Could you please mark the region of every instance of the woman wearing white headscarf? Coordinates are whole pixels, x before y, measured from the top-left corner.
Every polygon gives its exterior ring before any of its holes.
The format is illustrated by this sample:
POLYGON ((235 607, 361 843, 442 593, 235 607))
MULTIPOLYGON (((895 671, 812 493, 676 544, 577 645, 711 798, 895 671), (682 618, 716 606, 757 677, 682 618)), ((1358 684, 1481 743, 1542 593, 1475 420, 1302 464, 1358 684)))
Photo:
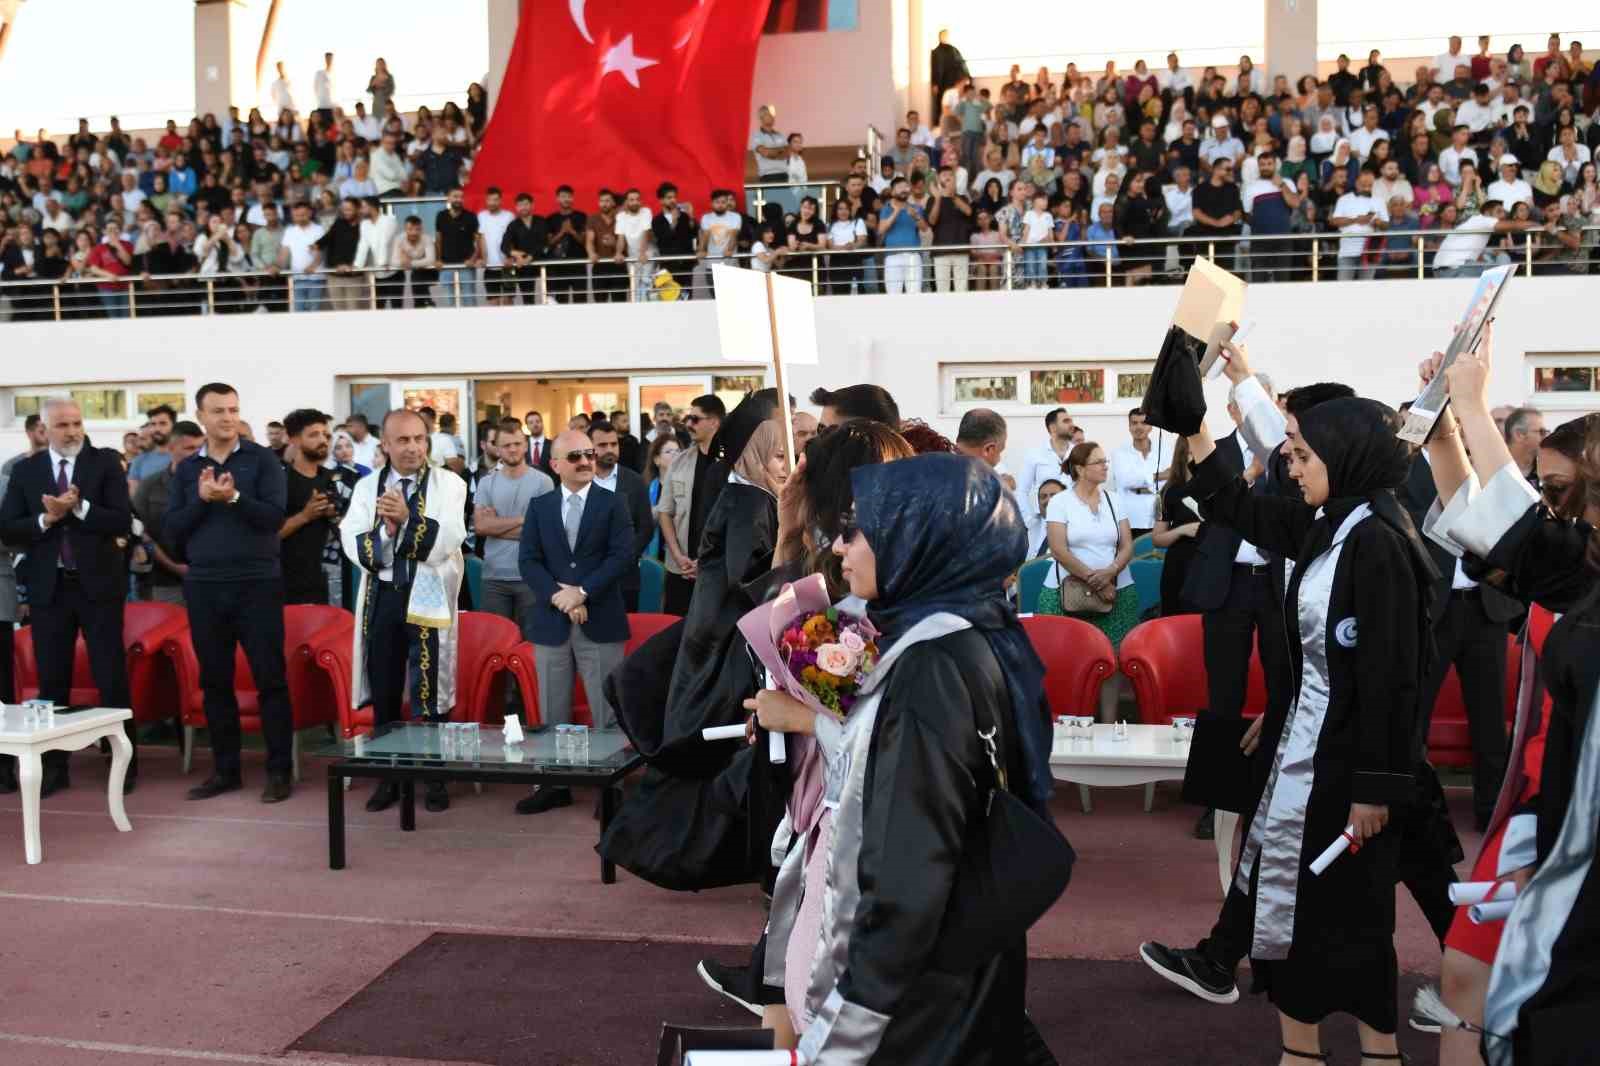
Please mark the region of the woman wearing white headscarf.
POLYGON ((1317 130, 1312 134, 1309 144, 1309 154, 1313 162, 1319 169, 1322 162, 1333 153, 1339 138, 1335 121, 1332 115, 1326 114, 1319 117, 1317 130))
POLYGON ((1350 188, 1354 188, 1357 175, 1359 171, 1359 162, 1356 158, 1347 139, 1339 138, 1335 144, 1331 156, 1321 163, 1321 180, 1324 185, 1329 183, 1331 174, 1334 170, 1343 169, 1347 172, 1348 184, 1350 188))

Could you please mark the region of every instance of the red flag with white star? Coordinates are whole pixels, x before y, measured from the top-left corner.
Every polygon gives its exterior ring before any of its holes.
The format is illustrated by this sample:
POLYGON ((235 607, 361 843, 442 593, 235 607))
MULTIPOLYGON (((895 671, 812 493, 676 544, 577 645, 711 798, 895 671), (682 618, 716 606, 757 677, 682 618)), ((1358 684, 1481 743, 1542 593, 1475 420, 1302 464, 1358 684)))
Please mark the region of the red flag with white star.
POLYGON ((467 203, 476 210, 491 185, 502 190, 508 207, 519 192, 532 192, 538 214, 556 211, 555 189, 562 184, 573 186, 577 208, 592 211, 601 186, 620 193, 636 185, 651 204, 657 185, 666 180, 678 185, 680 201, 691 203, 697 213, 708 210, 712 188, 741 189, 753 112, 751 102, 753 67, 769 0, 523 0, 516 39, 466 191, 467 203))

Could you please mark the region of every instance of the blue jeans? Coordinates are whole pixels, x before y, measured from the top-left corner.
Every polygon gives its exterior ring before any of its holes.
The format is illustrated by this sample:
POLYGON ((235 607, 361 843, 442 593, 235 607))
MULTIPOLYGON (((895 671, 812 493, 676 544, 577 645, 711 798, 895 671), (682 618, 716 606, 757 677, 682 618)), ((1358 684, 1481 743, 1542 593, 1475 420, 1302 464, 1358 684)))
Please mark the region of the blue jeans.
POLYGON ((300 275, 291 277, 290 281, 293 297, 293 311, 297 313, 308 311, 318 311, 327 309, 325 278, 317 275, 300 275))
POLYGON ((127 292, 122 290, 110 291, 100 290, 99 295, 99 300, 108 318, 129 317, 129 298, 127 292))
POLYGON ((477 306, 478 302, 476 270, 468 268, 442 269, 439 274, 439 282, 445 306, 477 306), (457 300, 456 287, 459 278, 459 304, 457 300))
POLYGON ((1047 281, 1047 269, 1049 249, 1041 246, 1030 246, 1024 248, 1024 277, 1026 285, 1044 287, 1047 281))

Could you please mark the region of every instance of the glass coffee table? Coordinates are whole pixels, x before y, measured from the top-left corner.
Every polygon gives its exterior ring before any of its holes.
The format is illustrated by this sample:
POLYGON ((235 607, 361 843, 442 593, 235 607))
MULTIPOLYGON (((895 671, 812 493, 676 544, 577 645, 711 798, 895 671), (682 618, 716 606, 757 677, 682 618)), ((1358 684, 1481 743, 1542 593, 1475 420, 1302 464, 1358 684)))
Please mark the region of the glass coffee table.
MULTIPOLYGON (((470 753, 438 723, 402 722, 378 727, 373 733, 333 743, 312 753, 332 760, 328 765, 329 866, 336 870, 345 868, 346 852, 344 811, 345 779, 359 777, 397 783, 400 788, 400 826, 403 831, 415 830, 415 781, 428 780, 600 787, 601 791, 600 829, 602 837, 616 811, 622 779, 643 762, 622 732, 590 731, 586 751, 575 758, 559 757, 554 729, 528 734, 524 742, 507 748, 500 730, 490 727, 478 730, 478 741, 470 753)), ((601 880, 608 885, 616 881, 614 864, 601 860, 601 880)))

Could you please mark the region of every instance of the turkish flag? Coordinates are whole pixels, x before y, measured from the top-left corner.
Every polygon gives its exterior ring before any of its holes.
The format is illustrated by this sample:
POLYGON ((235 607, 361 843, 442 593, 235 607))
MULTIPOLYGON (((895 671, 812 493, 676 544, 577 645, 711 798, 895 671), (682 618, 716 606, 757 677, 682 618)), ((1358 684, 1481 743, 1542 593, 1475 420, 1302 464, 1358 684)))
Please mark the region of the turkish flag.
POLYGON ((468 204, 478 209, 489 186, 499 187, 508 202, 522 191, 533 193, 537 212, 554 212, 556 187, 572 185, 580 209, 591 209, 602 186, 620 193, 636 185, 648 199, 663 180, 678 185, 680 201, 707 211, 712 188, 742 189, 751 113, 753 66, 769 0, 522 0, 517 38, 465 192, 468 204))

